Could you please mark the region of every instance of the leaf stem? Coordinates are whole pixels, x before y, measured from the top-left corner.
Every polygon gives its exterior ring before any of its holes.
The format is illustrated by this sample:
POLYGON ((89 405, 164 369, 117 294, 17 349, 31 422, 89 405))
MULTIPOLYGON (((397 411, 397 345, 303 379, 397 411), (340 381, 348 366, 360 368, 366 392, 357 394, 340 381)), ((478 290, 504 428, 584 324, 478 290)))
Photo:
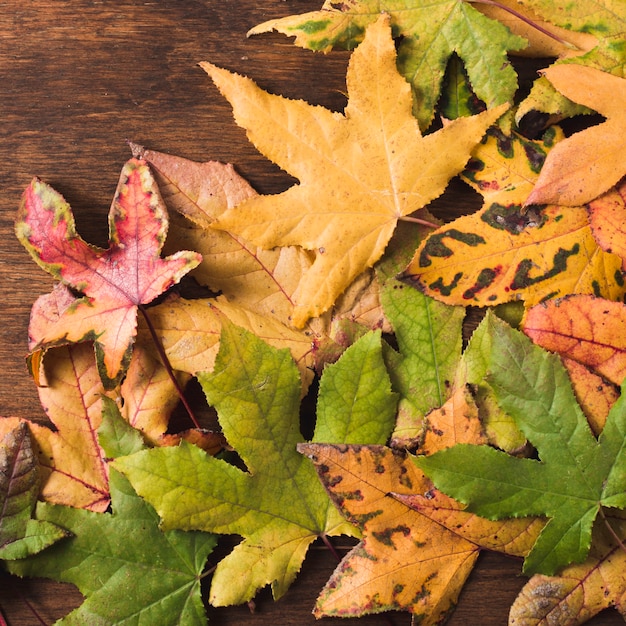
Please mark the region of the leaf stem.
POLYGON ((562 39, 526 16, 512 8, 502 4, 494 0, 467 0, 468 2, 473 3, 492 5, 502 9, 506 11, 540 32, 572 50, 579 50, 579 48, 575 45, 562 39))
POLYGON ((403 216, 397 219, 401 221, 405 221, 418 224, 429 227, 435 229, 439 228, 439 225, 429 221, 418 218, 407 216, 403 216))
POLYGON ((600 507, 599 510, 602 518, 609 532, 612 536, 621 549, 622 551, 626 553, 626 546, 617 534, 609 522, 604 512, 602 507, 600 507))
POLYGON ((143 316, 160 358, 176 390, 180 400, 189 416, 192 422, 196 428, 200 429, 201 427, 192 409, 176 376, 160 339, 144 305, 139 304, 138 307, 143 316))
POLYGON ((341 556, 335 548, 334 546, 327 535, 323 533, 320 537, 325 545, 330 551, 334 556, 338 562, 340 562, 342 558, 341 556))

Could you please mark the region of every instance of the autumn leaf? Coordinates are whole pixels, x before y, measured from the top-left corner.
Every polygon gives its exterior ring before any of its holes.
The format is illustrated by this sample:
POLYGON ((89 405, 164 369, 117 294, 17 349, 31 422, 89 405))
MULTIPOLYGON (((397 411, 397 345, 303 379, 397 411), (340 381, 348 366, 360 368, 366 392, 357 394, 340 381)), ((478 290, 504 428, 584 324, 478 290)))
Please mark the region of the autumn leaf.
POLYGON ((0 443, 0 559, 8 560, 23 558, 41 551, 67 535, 64 530, 53 524, 32 518, 39 493, 40 481, 38 462, 31 440, 26 422, 20 421, 5 435, 0 443))
MULTIPOLYGON (((482 547, 501 550, 509 554, 522 555, 529 548, 543 522, 523 520, 490 522, 464 512, 461 506, 434 489, 431 482, 417 469, 409 454, 381 446, 299 444, 298 448, 315 463, 319 476, 336 505, 346 517, 363 530, 363 539, 342 561, 318 597, 314 613, 315 617, 332 616, 351 617, 388 610, 409 610, 425 626, 441 623, 454 607, 459 593, 482 547)), ((459 441, 482 441, 476 407, 468 412, 462 409, 453 420, 443 409, 433 421, 426 442, 431 449, 459 441)))
MULTIPOLYGON (((315 538, 355 532, 337 513, 318 482, 313 468, 295 449, 303 439, 299 431, 300 382, 297 369, 288 351, 272 348, 250 333, 224 324, 219 352, 213 373, 198 375, 209 403, 217 409, 224 435, 245 463, 247 472, 183 443, 177 448, 151 450, 118 459, 113 465, 126 475, 140 494, 156 507, 166 528, 197 529, 244 536, 244 540, 218 565, 213 577, 210 595, 211 604, 220 606, 244 602, 252 598, 259 588, 271 583, 274 598, 282 596, 296 576, 310 544, 315 538)), ((393 424, 396 402, 383 364, 380 333, 370 333, 346 351, 336 365, 326 369, 320 384, 325 391, 320 407, 314 438, 335 436, 351 441, 357 436, 376 443, 386 440, 393 424)))
POLYGON ((626 260, 626 234, 624 225, 626 221, 626 180, 622 182, 587 205, 590 223, 594 237, 602 249, 616 254, 626 260))
POLYGON ((65 284, 83 294, 73 302, 39 340, 33 350, 39 350, 65 342, 93 341, 101 377, 108 388, 114 387, 127 367, 136 330, 136 318, 138 307, 149 303, 175 283, 201 261, 198 253, 180 252, 165 259, 159 256, 167 231, 167 214, 149 169, 144 162, 132 158, 123 169, 109 216, 109 250, 102 250, 89 245, 76 234, 74 218, 69 206, 60 194, 35 178, 24 194, 15 225, 17 236, 39 265, 65 284))
POLYGON ((368 35, 351 57, 347 75, 348 103, 344 114, 271 95, 261 90, 250 80, 207 63, 201 64, 232 104, 236 122, 247 130, 249 139, 269 158, 299 179, 300 183, 277 195, 254 197, 223 214, 214 225, 264 247, 297 245, 313 252, 314 261, 295 293, 294 325, 301 328, 308 319, 324 312, 357 276, 381 257, 399 219, 417 211, 443 192, 449 179, 465 165, 470 151, 489 125, 506 109, 505 105, 472 117, 459 119, 435 133, 422 137, 411 112, 411 96, 409 86, 395 69, 395 51, 387 19, 384 15, 368 29, 368 35))
POLYGON ((624 109, 623 104, 626 99, 626 79, 590 67, 568 64, 551 66, 542 72, 561 93, 569 98, 597 111, 607 118, 604 122, 574 134, 558 144, 548 156, 533 190, 525 204, 538 204, 555 203, 572 206, 582 205, 593 200, 616 184, 626 173, 623 157, 626 142, 624 138, 624 109))
POLYGON ((499 22, 485 17, 470 3, 460 0, 437 0, 433 2, 421 0, 407 0, 403 2, 380 2, 372 0, 355 0, 339 3, 326 0, 321 10, 265 22, 249 30, 249 35, 276 30, 288 36, 295 36, 296 45, 326 52, 333 47, 354 48, 363 40, 365 30, 383 14, 389 14, 394 36, 401 38, 398 53, 398 70, 412 86, 417 103, 417 116, 422 129, 426 129, 432 121, 442 79, 450 56, 455 53, 461 58, 468 72, 470 81, 478 97, 491 107, 512 101, 517 85, 516 75, 507 57, 507 51, 519 50, 527 46, 527 40, 514 35, 499 22))
MULTIPOLYGON (((127 480, 115 470, 110 470, 112 513, 99 513, 44 503, 38 503, 37 513, 40 518, 68 530, 74 536, 55 545, 44 554, 10 563, 10 572, 23 576, 45 577, 75 584, 85 597, 83 604, 57 623, 67 625, 141 623, 172 625, 184 624, 202 626, 206 625, 206 616, 201 597, 200 582, 207 556, 215 546, 216 537, 202 532, 160 531, 158 514, 134 492, 127 480), (133 593, 127 593, 130 585, 133 593)), ((108 455, 120 450, 127 454, 136 448, 139 441, 127 431, 130 427, 118 416, 119 422, 104 427, 108 455)))
MULTIPOLYGON (((571 32, 571 37, 563 36, 579 47, 584 54, 577 54, 575 58, 559 59, 553 67, 569 64, 579 67, 585 66, 623 77, 626 54, 624 46, 624 39, 626 32, 626 10, 622 0, 583 0, 573 3, 566 0, 520 0, 515 4, 524 11, 528 9, 555 25, 571 32), (597 40, 578 40, 580 34, 597 40)), ((530 111, 538 110, 558 119, 589 111, 559 94, 548 80, 543 76, 536 80, 529 95, 518 107, 516 118, 518 122, 530 111)))
POLYGON ((390 349, 384 354, 394 389, 400 393, 397 421, 392 437, 392 445, 414 447, 423 434, 425 416, 434 408, 441 407, 450 395, 451 386, 461 354, 462 340, 461 328, 466 311, 460 307, 451 307, 438 302, 399 282, 390 280, 385 283, 382 300, 385 311, 390 320, 398 346, 398 351, 390 349))
MULTIPOLYGON (((598 45, 599 39, 585 30, 585 26, 581 24, 580 30, 573 30, 572 20, 562 19, 566 16, 555 10, 554 3, 531 0, 499 0, 495 2, 472 2, 476 9, 488 17, 502 23, 514 34, 528 40, 528 47, 512 52, 517 56, 544 58, 552 57, 562 59, 582 55, 598 45), (546 19, 540 18, 533 8, 545 15, 546 19), (562 24, 557 27, 556 22, 562 24)), ((567 10, 567 17, 571 17, 572 7, 567 10)))
MULTIPOLYGON (((626 611, 623 598, 626 587, 626 579, 624 575, 626 556, 622 546, 618 545, 613 534, 601 523, 594 530, 593 540, 589 556, 584 563, 567 566, 556 576, 535 575, 527 582, 512 605, 508 622, 510 626, 521 626, 525 625, 548 626, 559 615, 558 623, 564 626, 573 626, 584 623, 604 609, 614 607, 623 615, 626 611)), ((617 511, 606 515, 606 519, 612 530, 618 537, 626 535, 623 518, 617 511)))
POLYGON ((224 296, 231 302, 262 315, 270 315, 287 324, 293 312, 293 295, 304 272, 311 266, 311 254, 295 246, 265 251, 233 233, 210 228, 228 209, 233 209, 247 199, 257 195, 247 181, 237 174, 232 165, 211 161, 202 163, 134 146, 153 170, 163 198, 171 214, 184 216, 185 220, 172 219, 167 245, 169 249, 193 249, 202 253, 202 261, 192 274, 198 281, 224 296))
MULTIPOLYGON (((231 233, 214 229, 210 226, 227 210, 236 206, 247 198, 256 195, 246 181, 236 174, 232 166, 212 161, 201 163, 134 146, 134 152, 141 154, 155 171, 155 175, 165 201, 172 216, 166 249, 189 248, 202 252, 203 262, 192 272, 196 280, 222 295, 209 301, 210 306, 224 314, 237 325, 251 330, 273 345, 278 345, 277 339, 282 336, 285 341, 284 346, 290 346, 301 371, 304 390, 311 383, 314 369, 320 369, 327 360, 334 361, 345 348, 343 340, 346 336, 340 326, 355 322, 367 328, 381 328, 385 322, 379 299, 379 283, 372 273, 365 272, 358 276, 323 317, 310 321, 302 331, 293 329, 290 322, 294 305, 292 296, 312 262, 311 254, 299 247, 293 246, 265 250, 231 233), (176 219, 177 214, 185 217, 176 219)), ((190 346, 186 340, 181 345, 190 346)))
POLYGON ((93 356, 93 347, 88 342, 75 345, 58 347, 47 352, 44 364, 46 375, 45 385, 38 387, 39 398, 54 429, 33 422, 29 426, 38 450, 42 479, 41 496, 49 502, 98 511, 105 511, 109 504, 108 470, 97 440, 96 432, 101 423, 102 397, 105 392, 93 356))
POLYGON ((468 506, 468 510, 490 519, 531 515, 547 517, 548 521, 524 562, 524 572, 551 575, 568 564, 584 561, 589 552, 593 523, 601 507, 624 508, 626 497, 623 490, 624 456, 623 452, 626 415, 623 395, 612 407, 600 437, 595 438, 575 398, 566 372, 557 356, 542 350, 521 333, 492 317, 493 344, 489 381, 501 405, 512 417, 537 450, 539 460, 514 457, 487 446, 459 445, 427 457, 419 457, 416 462, 433 480, 438 488, 468 506))
POLYGON ((619 397, 619 387, 598 374, 586 365, 562 356, 561 360, 568 373, 575 396, 585 415, 594 434, 598 436, 604 427, 608 413, 619 397))
POLYGON ((523 330, 535 343, 550 351, 558 353, 562 356, 585 365, 615 384, 620 386, 626 375, 626 340, 624 332, 626 321, 626 306, 622 303, 589 296, 578 295, 538 305, 528 310, 523 323, 523 330))
POLYGON ((528 307, 547 298, 576 293, 590 293, 618 300, 624 293, 622 258, 600 249, 593 235, 585 210, 580 207, 572 209, 551 204, 540 211, 524 211, 522 206, 531 191, 544 162, 562 143, 552 130, 540 141, 531 141, 514 132, 509 135, 494 127, 476 150, 462 177, 484 196, 484 204, 480 212, 458 218, 435 231, 421 244, 405 272, 405 279, 418 286, 426 293, 449 304, 489 306, 522 298, 528 307))

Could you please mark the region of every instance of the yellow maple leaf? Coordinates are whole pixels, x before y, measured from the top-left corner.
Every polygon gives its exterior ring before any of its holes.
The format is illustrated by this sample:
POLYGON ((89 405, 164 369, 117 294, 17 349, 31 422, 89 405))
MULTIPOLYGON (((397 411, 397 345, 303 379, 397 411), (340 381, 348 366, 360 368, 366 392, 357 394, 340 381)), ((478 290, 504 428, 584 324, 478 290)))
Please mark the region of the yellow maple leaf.
POLYGON ((552 130, 542 141, 528 140, 514 132, 508 135, 494 127, 485 140, 474 152, 472 160, 462 177, 483 196, 485 201, 480 212, 458 218, 434 231, 420 246, 405 273, 407 280, 416 284, 426 293, 449 304, 489 306, 523 298, 526 306, 531 306, 547 298, 576 293, 594 293, 612 299, 620 299, 624 292, 621 257, 603 250, 594 238, 585 209, 549 205, 540 211, 523 211, 522 205, 540 174, 544 162, 567 140, 559 141, 560 133, 553 136, 552 130))
POLYGON ((364 40, 352 55, 347 72, 348 103, 343 115, 302 101, 289 100, 263 91, 251 80, 207 63, 201 64, 233 107, 236 122, 247 130, 248 138, 265 155, 301 181, 281 194, 253 197, 222 215, 213 226, 234 233, 265 248, 296 245, 313 252, 314 260, 294 294, 295 305, 292 322, 298 327, 329 309, 336 299, 357 276, 381 257, 398 221, 420 209, 443 192, 450 178, 463 168, 471 150, 487 129, 506 109, 505 105, 469 118, 462 118, 427 136, 422 136, 412 112, 413 105, 410 86, 396 69, 396 55, 388 16, 384 15, 368 29, 364 40))

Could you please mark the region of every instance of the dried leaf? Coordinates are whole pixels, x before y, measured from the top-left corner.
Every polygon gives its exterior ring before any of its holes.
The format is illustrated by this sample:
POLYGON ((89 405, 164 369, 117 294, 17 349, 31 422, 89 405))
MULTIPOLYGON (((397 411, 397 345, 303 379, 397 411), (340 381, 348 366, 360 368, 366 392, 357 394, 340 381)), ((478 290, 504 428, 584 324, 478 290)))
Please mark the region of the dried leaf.
MULTIPOLYGON (((335 504, 347 518, 363 530, 363 539, 342 561, 320 594, 314 611, 315 617, 330 616, 351 617, 388 610, 409 610, 425 626, 441 623, 453 608, 459 593, 482 547, 501 550, 509 554, 522 555, 529 548, 543 523, 520 520, 504 522, 490 522, 464 512, 460 505, 433 489, 432 484, 416 467, 406 453, 379 446, 343 446, 323 444, 301 444, 297 447, 315 463, 319 476, 335 504)), ((434 447, 456 440, 476 441, 476 427, 459 429, 432 417, 431 433, 443 432, 429 443, 434 447)), ((477 422, 475 410, 463 418, 477 422)))
MULTIPOLYGON (((604 609, 614 607, 624 616, 626 612, 624 597, 626 590, 626 557, 623 547, 616 544, 613 534, 602 524, 595 529, 590 555, 583 564, 567 566, 556 576, 535 575, 526 584, 512 605, 509 617, 509 626, 550 626, 554 624, 561 626, 576 626, 585 622, 604 609)), ((615 533, 620 537, 626 536, 626 531, 623 517, 613 514, 607 514, 606 518, 615 533)))
POLYGON ((606 251, 616 254, 626 260, 626 202, 626 180, 591 202, 587 205, 591 228, 594 236, 599 245, 606 251))
POLYGON ((293 312, 293 295, 304 273, 312 263, 311 254, 294 246, 265 251, 233 233, 212 229, 211 225, 229 209, 235 209, 243 201, 257 195, 248 183, 236 173, 232 165, 212 161, 200 163, 150 150, 142 150, 141 154, 154 170, 160 190, 169 209, 185 217, 185 221, 172 219, 167 247, 171 249, 193 249, 202 253, 202 261, 193 274, 198 281, 226 297, 230 302, 262 315, 270 315, 288 325, 293 312))
POLYGON ((420 246, 405 273, 406 278, 429 294, 449 304, 486 306, 521 299, 530 306, 547 298, 575 293, 589 293, 616 299, 625 294, 621 258, 602 250, 594 238, 583 208, 572 209, 551 205, 540 211, 523 211, 522 205, 530 192, 545 159, 562 143, 554 132, 547 133, 541 141, 530 141, 515 133, 507 135, 495 127, 476 150, 463 176, 486 199, 483 208, 477 213, 459 218, 435 231, 420 246))
POLYGON ((93 356, 93 348, 88 342, 75 345, 56 348, 47 352, 44 364, 46 371, 46 385, 38 388, 40 400, 56 430, 33 423, 30 428, 38 449, 43 483, 41 494, 46 501, 96 511, 105 511, 109 504, 108 470, 96 437, 102 416, 102 397, 105 392, 93 356))

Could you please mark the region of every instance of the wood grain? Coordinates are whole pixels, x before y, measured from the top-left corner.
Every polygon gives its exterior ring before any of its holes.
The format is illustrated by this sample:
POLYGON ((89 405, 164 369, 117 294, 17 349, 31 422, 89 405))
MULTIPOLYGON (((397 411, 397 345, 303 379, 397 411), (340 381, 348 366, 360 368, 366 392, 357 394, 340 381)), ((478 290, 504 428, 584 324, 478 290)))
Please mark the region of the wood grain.
MULTIPOLYGON (((79 231, 88 242, 106 245, 106 216, 122 165, 129 156, 126 140, 193 159, 230 161, 263 194, 286 189, 294 181, 256 152, 232 120, 230 107, 196 64, 203 59, 250 76, 268 90, 341 111, 345 103, 345 71, 348 54, 340 51, 326 56, 297 49, 285 36, 267 35, 246 39, 247 29, 269 18, 320 8, 321 0, 270 0, 260 3, 249 0, 165 0, 159 1, 119 0, 72 0, 68 2, 4 0, 0 7, 0 122, 2 126, 0 169, 0 349, 2 414, 41 420, 46 419, 24 362, 29 311, 35 297, 50 290, 52 282, 29 258, 13 235, 13 219, 22 191, 35 174, 63 193, 74 209, 79 231)), ((222 626, 239 624, 299 626, 316 623, 310 614, 316 595, 336 565, 328 551, 314 546, 295 586, 276 604, 265 590, 258 596, 254 615, 246 606, 209 610, 211 625, 222 626)), ((450 626, 473 624, 485 626, 506 624, 508 607, 523 584, 517 561, 484 554, 464 590, 450 626)), ((10 626, 39 624, 34 611, 49 625, 82 601, 74 587, 41 580, 21 581, 3 574, 0 583, 0 606, 10 626)), ((439 214, 451 218, 477 203, 465 186, 456 185, 436 203, 439 214)), ((365 625, 410 625, 409 614, 364 617, 354 622, 365 625)), ((623 623, 616 612, 606 612, 589 623, 596 626, 623 623)), ((532 63, 521 66, 529 78, 534 73, 532 63)), ((321 623, 340 623, 335 618, 321 623)))

